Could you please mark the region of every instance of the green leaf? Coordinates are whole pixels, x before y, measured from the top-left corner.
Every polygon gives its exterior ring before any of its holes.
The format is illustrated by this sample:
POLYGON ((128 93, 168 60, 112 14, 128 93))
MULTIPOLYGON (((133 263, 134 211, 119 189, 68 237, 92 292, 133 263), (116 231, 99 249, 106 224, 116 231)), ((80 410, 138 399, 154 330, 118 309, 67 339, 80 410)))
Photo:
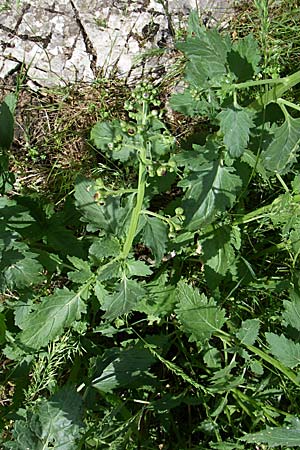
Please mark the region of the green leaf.
MULTIPOLYGON (((202 71, 202 72, 206 77, 216 81, 226 73, 226 69, 225 65, 227 60, 227 54, 231 47, 230 40, 228 36, 223 37, 216 29, 206 29, 204 33, 199 37, 188 37, 185 42, 179 43, 177 45, 178 49, 182 51, 188 58, 191 61, 198 66, 198 72, 202 71)), ((186 74, 188 79, 189 70, 187 65, 187 70, 186 74)), ((200 81, 199 85, 201 88, 201 80, 200 81)))
POLYGON ((200 238, 202 248, 204 267, 207 281, 212 289, 218 285, 224 275, 225 276, 228 271, 232 269, 235 263, 235 238, 234 229, 228 226, 217 227, 203 239, 200 238))
POLYGON ((160 219, 155 217, 151 217, 146 214, 142 216, 143 229, 142 227, 142 236, 141 240, 146 246, 150 248, 155 258, 156 264, 159 264, 166 250, 166 243, 168 239, 167 230, 167 225, 160 219))
POLYGON ((296 291, 293 291, 290 293, 291 297, 291 301, 289 301, 285 300, 283 303, 285 310, 282 314, 283 319, 285 320, 286 324, 290 325, 299 331, 300 331, 300 297, 296 291))
POLYGON ((128 279, 124 274, 119 285, 118 285, 115 293, 110 295, 106 296, 103 303, 101 307, 105 312, 106 310, 104 317, 111 320, 117 317, 130 312, 130 311, 134 310, 139 301, 144 297, 145 291, 143 287, 137 282, 133 280, 128 279))
POLYGON ((240 177, 234 174, 235 168, 223 166, 219 160, 203 165, 202 170, 191 174, 177 184, 187 189, 184 196, 183 205, 187 219, 187 228, 190 230, 195 230, 206 224, 210 223, 217 212, 222 212, 228 207, 233 205, 237 193, 242 184, 240 177))
POLYGON ((28 315, 26 319, 22 323, 23 330, 18 336, 21 343, 33 349, 38 349, 46 345, 52 340, 63 333, 64 328, 71 326, 74 321, 80 320, 81 314, 86 311, 86 306, 80 297, 83 295, 83 289, 78 292, 71 291, 65 287, 62 289, 57 289, 54 294, 47 297, 42 298, 40 303, 36 306, 34 311, 28 315))
POLYGON ((149 378, 148 371, 155 360, 149 351, 143 348, 136 347, 123 350, 117 348, 106 351, 103 360, 100 360, 100 373, 92 382, 93 387, 102 392, 110 392, 115 388, 139 385, 138 386, 149 383, 149 378))
POLYGON ((299 149, 300 137, 300 119, 294 119, 286 113, 285 121, 281 126, 276 128, 271 142, 267 149, 263 151, 261 156, 265 167, 267 170, 281 174, 285 173, 289 170, 291 166, 296 160, 297 153, 299 149))
POLYGON ((255 433, 251 434, 247 434, 240 439, 249 443, 254 443, 256 444, 265 443, 272 448, 281 446, 286 447, 296 447, 300 445, 300 420, 295 417, 290 420, 290 425, 282 427, 269 427, 265 430, 255 433))
POLYGON ((12 143, 14 135, 14 114, 17 102, 17 98, 16 95, 11 93, 6 96, 3 101, 0 105, 0 148, 8 150, 12 143))
POLYGON ((247 345, 253 345, 256 340, 257 339, 259 330, 260 324, 258 319, 248 319, 244 321, 243 320, 241 327, 236 334, 237 338, 241 341, 242 344, 247 345))
POLYGON ((225 316, 225 310, 219 308, 213 298, 209 299, 203 294, 199 294, 199 291, 193 288, 184 282, 180 282, 177 290, 179 302, 177 305, 176 311, 178 319, 182 325, 184 332, 190 335, 190 340, 197 341, 202 343, 209 339, 212 335, 220 330, 226 321, 225 316))
POLYGON ((82 284, 88 281, 93 275, 90 265, 87 261, 81 259, 73 256, 72 258, 71 256, 67 258, 69 259, 69 260, 74 266, 77 270, 78 271, 68 272, 68 278, 72 281, 76 283, 82 284))
POLYGON ((279 336, 273 333, 266 333, 265 335, 268 343, 270 346, 271 353, 282 363, 289 368, 293 368, 300 364, 300 344, 293 341, 287 338, 282 334, 279 336))
POLYGON ((127 259, 126 264, 126 275, 129 277, 135 276, 146 277, 152 274, 152 271, 149 266, 148 267, 144 261, 143 261, 131 259, 127 259))
MULTIPOLYGON (((125 225, 128 212, 126 207, 121 207, 120 202, 120 197, 116 196, 110 196, 105 199, 105 205, 100 205, 95 201, 94 196, 97 191, 96 186, 94 181, 85 179, 81 179, 76 182, 75 191, 76 207, 81 211, 83 221, 88 222, 88 231, 104 230, 111 233, 122 235, 126 233, 126 229, 125 225)), ((128 196, 126 201, 131 205, 132 197, 134 196, 128 196)))
POLYGON ((259 47, 257 42, 251 34, 241 39, 239 39, 233 43, 232 50, 228 55, 228 62, 230 70, 236 75, 238 81, 241 82, 246 81, 252 78, 254 74, 258 73, 258 65, 260 61, 261 57, 259 47))
POLYGON ((12 434, 14 440, 3 444, 5 448, 13 450, 45 450, 49 449, 64 450, 74 450, 77 446, 77 441, 80 437, 80 430, 82 427, 81 419, 82 413, 82 401, 79 395, 71 389, 65 388, 56 394, 49 400, 41 399, 36 408, 32 411, 28 409, 24 418, 15 422, 12 434))
POLYGON ((229 153, 233 158, 237 158, 241 156, 245 150, 249 141, 250 130, 254 125, 252 118, 253 114, 252 111, 240 107, 236 107, 232 106, 223 110, 219 113, 217 117, 220 121, 220 128, 224 136, 224 142, 228 149, 229 153))
POLYGON ((204 99, 193 96, 191 92, 187 88, 183 93, 173 94, 170 99, 169 103, 171 108, 187 116, 193 117, 202 114, 208 115, 208 103, 204 99))
POLYGON ((11 289, 28 287, 34 284, 40 283, 44 278, 42 274, 43 268, 37 260, 36 261, 37 254, 26 251, 22 253, 16 250, 9 250, 2 253, 2 258, 0 262, 1 275, 0 280, 1 289, 4 290, 7 288, 11 289))
POLYGON ((113 257, 118 256, 119 255, 121 251, 121 247, 119 241, 115 238, 111 237, 113 238, 102 238, 104 239, 97 238, 93 243, 89 249, 89 254, 93 256, 96 260, 100 260, 104 258, 113 257))

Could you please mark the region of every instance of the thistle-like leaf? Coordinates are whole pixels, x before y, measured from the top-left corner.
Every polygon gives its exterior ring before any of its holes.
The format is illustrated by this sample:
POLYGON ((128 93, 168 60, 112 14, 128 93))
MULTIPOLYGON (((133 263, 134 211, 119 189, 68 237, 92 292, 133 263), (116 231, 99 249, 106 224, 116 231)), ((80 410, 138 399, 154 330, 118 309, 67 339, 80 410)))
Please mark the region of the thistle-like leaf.
POLYGON ((228 149, 229 153, 233 158, 237 158, 241 156, 245 150, 247 146, 249 139, 250 134, 250 130, 254 125, 252 118, 253 114, 251 110, 248 110, 244 108, 232 106, 223 110, 219 113, 217 117, 220 121, 220 128, 224 136, 224 143, 228 149))

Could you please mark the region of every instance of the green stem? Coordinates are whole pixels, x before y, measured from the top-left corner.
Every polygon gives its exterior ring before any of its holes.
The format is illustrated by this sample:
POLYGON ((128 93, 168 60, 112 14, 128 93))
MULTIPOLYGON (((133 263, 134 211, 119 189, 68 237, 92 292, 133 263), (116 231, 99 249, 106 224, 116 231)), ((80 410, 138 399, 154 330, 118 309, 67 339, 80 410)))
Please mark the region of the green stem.
POLYGON ((279 105, 282 104, 298 111, 300 111, 300 106, 297 105, 287 100, 281 98, 277 100, 277 102, 279 105))
MULTIPOLYGON (((268 106, 267 105, 272 102, 277 102, 278 98, 279 98, 287 91, 299 83, 300 83, 300 71, 298 71, 293 74, 284 78, 274 80, 273 83, 279 84, 274 86, 271 90, 269 90, 260 96, 260 98, 251 103, 249 107, 259 111, 262 107, 268 106), (281 83, 275 83, 279 81, 281 83)), ((247 83, 241 83, 235 86, 235 88, 239 88, 243 84, 248 84, 247 83)), ((263 81, 270 81, 266 84, 272 84, 272 80, 260 80, 263 81)), ((250 83, 256 83, 254 82, 247 82, 250 83)), ((243 86, 248 88, 249 86, 243 86)), ((263 82, 259 84, 264 84, 263 82)))
MULTIPOLYGON (((139 168, 138 189, 136 204, 133 210, 126 240, 123 248, 122 255, 122 259, 126 259, 131 249, 133 241, 135 237, 138 225, 139 217, 142 210, 144 197, 145 193, 146 183, 146 167, 140 158, 139 168)), ((145 149, 143 149, 143 153, 145 153, 145 149)))
POLYGON ((246 348, 253 353, 260 357, 266 362, 270 364, 282 373, 291 381, 298 387, 300 387, 300 384, 297 378, 297 375, 291 370, 283 365, 278 361, 263 351, 252 345, 245 345, 246 348))

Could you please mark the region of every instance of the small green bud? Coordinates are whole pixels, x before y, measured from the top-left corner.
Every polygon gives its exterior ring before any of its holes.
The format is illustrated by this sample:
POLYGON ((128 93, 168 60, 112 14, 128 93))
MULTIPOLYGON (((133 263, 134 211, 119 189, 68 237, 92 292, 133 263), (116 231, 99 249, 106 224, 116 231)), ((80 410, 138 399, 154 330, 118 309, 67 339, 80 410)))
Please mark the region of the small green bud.
POLYGON ((181 216, 184 212, 183 208, 181 207, 177 207, 175 210, 176 217, 177 216, 181 216))
POLYGON ((167 170, 165 166, 160 166, 156 171, 157 175, 160 176, 165 176, 167 174, 167 170))

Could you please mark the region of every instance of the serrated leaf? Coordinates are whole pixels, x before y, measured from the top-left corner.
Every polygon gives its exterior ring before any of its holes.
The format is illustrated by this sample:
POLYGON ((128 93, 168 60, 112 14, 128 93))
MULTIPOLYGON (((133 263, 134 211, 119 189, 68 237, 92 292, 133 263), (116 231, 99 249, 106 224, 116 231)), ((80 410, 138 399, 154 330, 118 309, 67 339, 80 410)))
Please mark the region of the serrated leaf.
POLYGON ((102 238, 104 239, 97 238, 90 247, 89 250, 89 254, 91 255, 97 260, 104 259, 102 258, 114 257, 120 254, 121 249, 119 241, 115 238, 111 237, 113 238, 102 238))
POLYGON ((223 110, 219 113, 217 117, 220 121, 220 128, 224 136, 224 143, 228 149, 229 153, 233 158, 237 158, 241 156, 245 150, 249 141, 250 130, 254 125, 252 118, 253 114, 252 111, 240 107, 236 107, 232 106, 223 110))
POLYGON ((26 319, 22 323, 23 331, 17 336, 20 342, 30 348, 38 349, 46 345, 52 340, 63 333, 64 328, 71 326, 74 321, 80 320, 81 314, 86 311, 86 306, 81 298, 82 292, 74 292, 64 287, 63 289, 57 289, 54 294, 47 297, 42 298, 40 303, 36 306, 34 311, 28 315, 26 319))
POLYGON ((228 226, 225 226, 216 228, 203 239, 199 238, 201 242, 204 266, 207 281, 212 289, 217 286, 221 280, 222 277, 226 275, 227 272, 233 268, 235 261, 235 237, 232 229, 228 226))
MULTIPOLYGON (((230 40, 228 36, 223 37, 216 29, 206 29, 200 37, 188 37, 185 42, 178 43, 177 46, 187 57, 197 65, 208 78, 217 80, 226 73, 225 65, 227 58, 227 54, 231 47, 230 40)), ((188 70, 187 75, 188 77, 188 70)))
POLYGON ((233 205, 237 193, 242 184, 241 179, 234 172, 234 168, 221 165, 219 160, 203 165, 202 170, 191 174, 177 184, 187 189, 184 196, 183 207, 186 213, 187 220, 186 225, 189 230, 195 230, 206 224, 210 223, 214 216, 218 212, 222 212, 228 207, 233 205))
POLYGON ((291 426, 278 427, 274 428, 269 426, 266 430, 251 434, 247 434, 240 439, 249 443, 255 443, 257 444, 264 443, 273 448, 281 446, 286 447, 295 447, 300 445, 300 420, 295 417, 291 420, 291 426))
POLYGON ((0 279, 1 290, 8 288, 10 289, 27 287, 41 282, 44 278, 42 274, 43 268, 40 263, 36 259, 37 255, 33 253, 29 252, 20 253, 18 250, 9 250, 2 253, 2 258, 0 264, 0 268, 2 273, 0 279))
MULTIPOLYGON (((126 217, 128 213, 127 208, 120 205, 120 197, 114 196, 110 196, 105 199, 105 205, 100 205, 95 201, 94 197, 96 190, 95 182, 91 180, 83 179, 77 181, 75 188, 76 207, 81 211, 83 221, 88 222, 88 226, 91 231, 104 230, 111 233, 120 234, 126 233, 125 225, 126 217)), ((133 196, 128 196, 127 201, 128 205, 131 205, 132 198, 133 196)))
POLYGON ((285 121, 281 126, 276 128, 271 142, 267 149, 263 151, 261 156, 263 160, 264 165, 267 170, 281 174, 286 172, 296 160, 297 153, 299 149, 300 137, 300 119, 295 119, 287 114, 285 118, 285 121))
POLYGON ((148 267, 144 261, 143 261, 131 259, 127 259, 126 264, 126 270, 127 268, 126 274, 128 277, 137 276, 144 277, 148 276, 152 274, 152 271, 149 266, 148 267))
POLYGON ((207 110, 208 104, 204 99, 195 98, 187 88, 183 93, 173 94, 170 99, 169 103, 172 109, 181 113, 188 116, 193 117, 200 114, 207 114, 207 110))
POLYGON ((234 42, 232 47, 232 51, 229 53, 227 58, 230 70, 236 75, 238 81, 241 82, 246 81, 252 78, 254 74, 258 73, 258 65, 260 61, 261 57, 259 47, 257 42, 251 34, 247 36, 234 42))
POLYGON ((27 410, 24 418, 15 422, 12 434, 14 440, 5 444, 4 447, 13 450, 45 450, 49 449, 60 450, 73 450, 77 447, 76 443, 80 435, 82 408, 82 401, 79 395, 74 392, 70 389, 64 388, 55 395, 49 400, 41 399, 34 411, 27 410))
POLYGON ((253 345, 256 340, 257 339, 259 330, 260 324, 258 319, 248 319, 244 321, 243 320, 241 327, 236 334, 237 338, 241 341, 242 344, 247 345, 253 345))
POLYGON ((69 259, 69 261, 73 264, 77 271, 68 272, 68 277, 72 282, 83 284, 93 276, 90 265, 88 262, 77 257, 71 256, 67 258, 69 259))
POLYGON ((145 293, 145 289, 137 282, 133 280, 129 279, 125 276, 123 276, 120 283, 116 287, 116 293, 106 296, 103 303, 101 307, 105 311, 104 317, 111 320, 117 317, 130 312, 130 311, 134 310, 139 301, 144 297, 145 293))
POLYGON ((155 258, 156 264, 159 264, 166 250, 166 243, 168 239, 167 232, 167 225, 159 219, 155 217, 150 217, 145 214, 142 218, 143 221, 142 236, 141 240, 146 246, 150 248, 155 258))
POLYGON ((134 386, 138 382, 140 386, 144 382, 149 380, 148 371, 155 360, 149 351, 145 349, 136 347, 123 350, 121 349, 111 349, 106 352, 102 365, 101 372, 92 382, 93 387, 102 392, 110 392, 114 389, 126 386, 134 386))
POLYGON ((282 363, 289 368, 293 368, 300 364, 300 344, 293 341, 287 338, 282 334, 280 336, 273 333, 266 333, 265 335, 268 343, 270 346, 270 350, 273 355, 282 363))
POLYGON ((289 301, 285 300, 283 303, 285 310, 282 314, 283 319, 285 320, 286 324, 290 325, 299 331, 300 331, 300 298, 297 292, 296 291, 292 291, 290 295, 291 295, 291 301, 289 301))
POLYGON ((219 308, 213 298, 209 299, 203 294, 199 294, 198 290, 194 289, 184 282, 180 282, 177 290, 179 302, 176 308, 176 313, 179 321, 182 325, 183 330, 190 336, 190 340, 197 341, 202 343, 210 339, 212 335, 220 330, 226 321, 225 316, 225 310, 219 308))

